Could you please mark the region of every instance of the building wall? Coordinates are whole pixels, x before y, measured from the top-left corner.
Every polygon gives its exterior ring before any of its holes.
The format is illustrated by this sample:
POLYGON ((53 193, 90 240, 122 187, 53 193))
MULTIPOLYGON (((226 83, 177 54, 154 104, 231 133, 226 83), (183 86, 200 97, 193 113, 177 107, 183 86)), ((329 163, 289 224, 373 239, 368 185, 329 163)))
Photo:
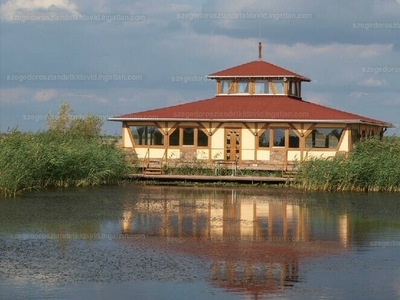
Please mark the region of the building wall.
MULTIPOLYGON (((211 163, 215 160, 225 160, 226 140, 227 129, 233 129, 240 133, 240 164, 257 167, 262 166, 273 165, 278 168, 292 162, 312 158, 325 158, 334 156, 338 153, 348 153, 352 146, 352 129, 358 128, 364 132, 369 132, 374 131, 376 134, 382 129, 376 126, 352 125, 328 123, 324 124, 300 123, 269 123, 267 128, 287 128, 285 140, 289 140, 289 128, 299 139, 299 148, 289 148, 288 145, 280 147, 258 147, 259 136, 265 131, 266 123, 242 122, 230 122, 226 123, 212 122, 132 122, 126 123, 124 121, 122 131, 122 142, 124 148, 132 148, 137 154, 139 159, 147 158, 162 159, 166 153, 167 160, 203 160, 211 163), (178 127, 190 127, 192 126, 198 128, 208 135, 209 139, 208 147, 169 146, 168 138, 178 127), (156 125, 159 130, 164 136, 164 145, 157 146, 135 145, 131 131, 129 126, 138 125, 142 126, 143 124, 152 126, 156 125), (313 130, 318 130, 324 128, 333 128, 342 129, 343 133, 335 148, 310 148, 310 136, 313 130)), ((318 143, 321 143, 321 137, 319 137, 318 143)))

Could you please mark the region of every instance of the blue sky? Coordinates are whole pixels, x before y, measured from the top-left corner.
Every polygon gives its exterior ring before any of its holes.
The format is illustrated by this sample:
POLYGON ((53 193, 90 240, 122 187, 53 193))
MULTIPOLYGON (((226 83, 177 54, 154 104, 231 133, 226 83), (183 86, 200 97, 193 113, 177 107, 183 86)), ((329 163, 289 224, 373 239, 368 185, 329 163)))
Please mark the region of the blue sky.
POLYGON ((33 131, 46 128, 45 118, 49 112, 56 113, 61 102, 66 101, 79 116, 91 113, 98 115, 106 122, 102 130, 108 134, 120 133, 120 123, 105 121, 111 116, 193 101, 212 97, 215 91, 214 82, 205 79, 205 75, 236 65, 257 59, 257 47, 260 40, 263 44, 263 59, 312 79, 312 83, 303 83, 303 98, 309 101, 393 123, 398 128, 389 130, 388 134, 400 134, 400 0, 302 0, 195 1, 135 0, 131 1, 91 0, 0 0, 0 131, 13 127, 33 131))

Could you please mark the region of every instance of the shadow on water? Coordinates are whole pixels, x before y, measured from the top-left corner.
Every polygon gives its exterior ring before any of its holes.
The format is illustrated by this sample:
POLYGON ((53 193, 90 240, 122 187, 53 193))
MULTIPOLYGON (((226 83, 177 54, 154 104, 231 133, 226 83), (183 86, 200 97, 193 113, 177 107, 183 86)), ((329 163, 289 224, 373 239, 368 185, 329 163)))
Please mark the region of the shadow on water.
MULTIPOLYGON (((247 295, 254 299, 266 297, 271 294, 294 293, 295 298, 309 298, 310 294, 304 295, 295 288, 308 287, 319 280, 311 266, 312 262, 362 253, 372 247, 400 243, 398 238, 400 223, 398 216, 400 205, 398 194, 353 194, 307 193, 288 189, 222 188, 197 188, 124 186, 80 189, 58 190, 28 194, 16 199, 0 199, 0 249, 3 254, 0 260, 0 279, 11 283, 1 287, 9 296, 18 291, 17 284, 22 292, 32 285, 45 286, 70 286, 100 282, 110 283, 159 282, 185 283, 208 282, 208 290, 216 289, 229 292, 222 297, 247 295)), ((324 290, 327 296, 338 296, 334 293, 324 290)), ((185 297, 172 292, 175 298, 185 297)), ((41 289, 35 288, 37 293, 43 293, 41 289)), ((211 299, 213 294, 207 294, 211 299)))

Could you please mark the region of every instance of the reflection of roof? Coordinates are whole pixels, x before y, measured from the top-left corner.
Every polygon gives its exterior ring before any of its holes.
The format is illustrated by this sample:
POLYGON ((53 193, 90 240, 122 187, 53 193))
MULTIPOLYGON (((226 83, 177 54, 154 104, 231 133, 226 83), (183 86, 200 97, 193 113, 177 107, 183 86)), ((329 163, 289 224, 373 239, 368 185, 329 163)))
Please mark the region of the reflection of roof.
POLYGON ((392 127, 392 124, 350 113, 309 102, 286 96, 258 96, 223 95, 212 98, 173 106, 122 115, 109 119, 115 121, 142 120, 172 120, 220 121, 225 121, 229 120, 244 121, 250 120, 266 122, 271 121, 279 122, 296 121, 347 123, 364 123, 375 124, 383 126, 392 127))
POLYGON ((211 74, 207 77, 212 78, 218 78, 225 77, 229 78, 248 77, 266 77, 264 78, 273 77, 292 77, 308 82, 312 80, 303 76, 290 71, 265 61, 260 60, 246 63, 233 67, 211 74))

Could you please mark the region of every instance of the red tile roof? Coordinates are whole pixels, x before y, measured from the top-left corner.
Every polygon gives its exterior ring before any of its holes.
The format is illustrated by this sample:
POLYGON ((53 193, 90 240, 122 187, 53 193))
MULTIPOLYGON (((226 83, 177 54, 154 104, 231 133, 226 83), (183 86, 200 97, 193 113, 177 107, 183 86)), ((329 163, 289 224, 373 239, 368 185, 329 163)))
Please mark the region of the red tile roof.
POLYGON ((242 96, 229 96, 217 96, 213 98, 167 107, 128 114, 118 116, 110 119, 114 121, 137 120, 191 120, 200 121, 204 120, 211 121, 215 120, 234 121, 256 120, 263 121, 295 121, 343 123, 369 123, 383 126, 392 127, 392 124, 350 113, 286 96, 252 96, 248 95, 242 96))
POLYGON ((294 77, 308 82, 312 80, 308 78, 290 71, 270 63, 260 60, 262 61, 254 61, 250 62, 230 68, 208 75, 209 78, 230 77, 294 77))

